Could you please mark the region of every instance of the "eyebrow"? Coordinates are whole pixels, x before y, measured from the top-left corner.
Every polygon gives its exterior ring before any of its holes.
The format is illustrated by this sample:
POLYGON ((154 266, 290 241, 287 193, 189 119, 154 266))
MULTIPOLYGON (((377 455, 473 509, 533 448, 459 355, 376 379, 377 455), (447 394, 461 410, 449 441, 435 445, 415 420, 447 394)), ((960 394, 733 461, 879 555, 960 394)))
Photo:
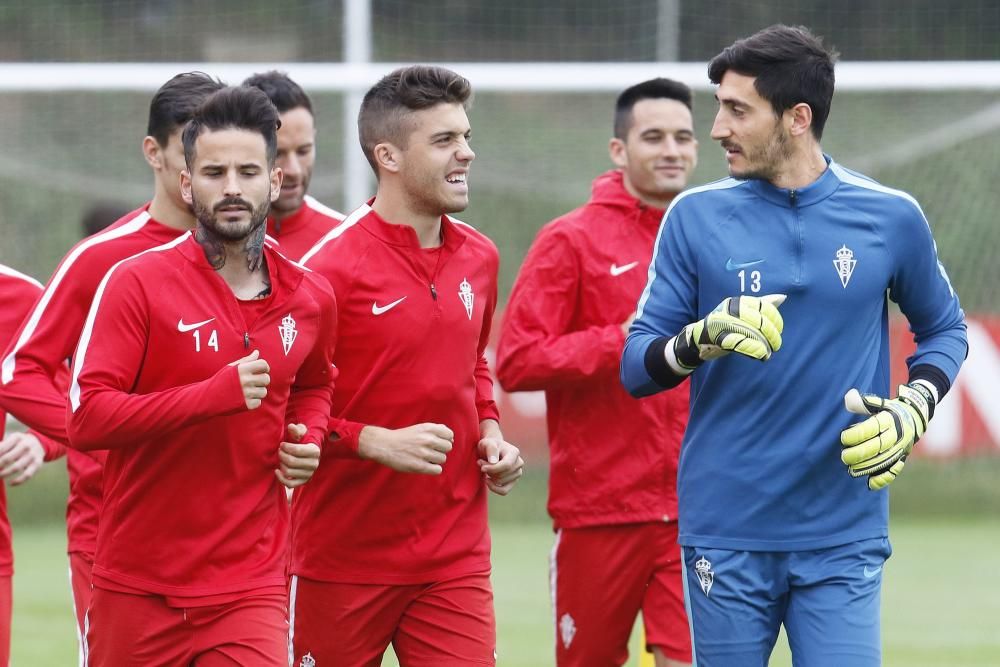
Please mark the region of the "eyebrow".
POLYGON ((724 105, 749 107, 750 105, 746 101, 736 98, 732 97, 720 98, 717 93, 714 96, 719 103, 724 105))
POLYGON ((430 139, 433 141, 441 138, 450 137, 463 136, 467 135, 471 133, 471 128, 464 131, 452 131, 448 130, 437 132, 431 135, 430 139))

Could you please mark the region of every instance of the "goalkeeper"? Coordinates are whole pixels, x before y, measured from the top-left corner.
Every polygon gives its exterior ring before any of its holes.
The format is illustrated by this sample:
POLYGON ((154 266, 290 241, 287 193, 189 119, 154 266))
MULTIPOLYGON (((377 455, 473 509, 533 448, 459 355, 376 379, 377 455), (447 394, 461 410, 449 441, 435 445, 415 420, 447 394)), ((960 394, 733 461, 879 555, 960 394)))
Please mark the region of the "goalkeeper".
POLYGON ((954 380, 968 351, 964 315, 937 255, 929 226, 914 198, 844 168, 822 152, 820 141, 833 96, 835 58, 809 30, 777 25, 735 43, 710 61, 709 72, 719 105, 711 135, 723 146, 731 178, 689 190, 674 199, 661 226, 647 283, 623 352, 621 381, 635 397, 647 396, 675 386, 691 375, 691 412, 678 467, 679 525, 695 660, 700 667, 766 664, 782 623, 785 627, 795 663, 817 667, 873 666, 881 664, 879 603, 883 563, 892 551, 888 541, 888 487, 901 473, 906 458, 954 380), (889 387, 888 298, 899 304, 917 341, 906 385, 889 387))

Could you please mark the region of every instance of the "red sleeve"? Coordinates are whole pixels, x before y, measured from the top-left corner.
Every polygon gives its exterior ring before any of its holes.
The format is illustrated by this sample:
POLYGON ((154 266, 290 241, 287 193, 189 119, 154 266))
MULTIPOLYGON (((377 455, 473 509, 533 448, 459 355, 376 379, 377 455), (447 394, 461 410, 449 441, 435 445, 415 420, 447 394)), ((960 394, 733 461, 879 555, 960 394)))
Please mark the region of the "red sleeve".
POLYGON ((63 445, 34 430, 30 430, 27 432, 36 437, 42 446, 44 451, 43 461, 49 462, 63 457, 66 453, 66 447, 63 445))
POLYGON ((606 374, 617 373, 625 338, 621 325, 592 326, 578 331, 568 331, 574 313, 581 269, 578 256, 565 236, 553 230, 542 230, 526 256, 506 307, 497 353, 497 377, 507 391, 543 390, 552 386, 606 374))
POLYGON ((331 363, 335 346, 337 326, 336 302, 331 289, 317 286, 312 288, 320 305, 321 313, 316 342, 297 373, 291 391, 287 412, 289 421, 307 426, 307 432, 302 441, 323 446, 328 429, 332 404, 332 393, 336 370, 331 363))
POLYGON ((237 368, 226 365, 207 380, 146 394, 131 393, 143 364, 148 340, 148 303, 140 282, 127 266, 122 269, 115 269, 108 273, 98 290, 83 330, 74 361, 73 382, 71 386, 68 431, 71 446, 79 450, 110 449, 133 445, 148 437, 183 428, 213 417, 237 413, 246 408, 237 368))
POLYGON ((476 404, 479 420, 493 419, 499 422, 499 412, 494 399, 493 376, 489 368, 485 353, 489 342, 493 319, 497 302, 497 286, 496 281, 498 268, 496 260, 493 267, 493 287, 483 315, 483 322, 478 345, 478 358, 475 370, 476 388, 476 404))
POLYGON ((104 273, 103 266, 99 272, 90 266, 89 255, 83 253, 74 260, 70 254, 63 262, 4 354, 0 395, 0 405, 28 427, 60 442, 66 443, 66 385, 60 385, 58 378, 74 350, 96 287, 104 273))
POLYGON ((333 457, 346 457, 357 458, 358 456, 360 434, 366 424, 351 421, 337 417, 329 417, 329 443, 334 446, 326 448, 333 457))
MULTIPOLYGON (((351 281, 344 265, 336 260, 332 245, 326 245, 314 250, 307 260, 302 263, 318 275, 326 278, 341 302, 345 302, 351 287, 351 281)), ((324 455, 342 458, 358 458, 358 453, 360 432, 367 425, 328 415, 328 438, 324 444, 324 455)), ((355 257, 361 257, 359 252, 355 257)))

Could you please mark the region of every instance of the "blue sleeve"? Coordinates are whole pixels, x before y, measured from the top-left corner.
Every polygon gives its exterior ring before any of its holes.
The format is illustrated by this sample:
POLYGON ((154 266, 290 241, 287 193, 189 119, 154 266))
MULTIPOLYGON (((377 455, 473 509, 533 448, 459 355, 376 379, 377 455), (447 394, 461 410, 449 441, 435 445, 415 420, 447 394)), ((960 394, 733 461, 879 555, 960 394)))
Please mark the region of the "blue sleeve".
POLYGON ((682 210, 690 208, 677 206, 681 200, 677 199, 667 212, 658 233, 648 274, 648 280, 637 307, 636 318, 630 328, 624 349, 620 369, 620 380, 628 392, 635 397, 644 397, 675 386, 685 378, 675 375, 668 367, 663 353, 666 343, 686 325, 697 319, 697 280, 695 268, 696 259, 691 250, 694 246, 686 236, 682 210))
POLYGON ((944 268, 939 260, 935 243, 926 220, 918 207, 907 202, 906 225, 887 245, 895 255, 896 267, 890 287, 890 298, 899 305, 908 322, 917 345, 915 353, 907 359, 911 380, 922 374, 931 373, 941 396, 950 388, 968 352, 967 334, 964 314, 944 268))

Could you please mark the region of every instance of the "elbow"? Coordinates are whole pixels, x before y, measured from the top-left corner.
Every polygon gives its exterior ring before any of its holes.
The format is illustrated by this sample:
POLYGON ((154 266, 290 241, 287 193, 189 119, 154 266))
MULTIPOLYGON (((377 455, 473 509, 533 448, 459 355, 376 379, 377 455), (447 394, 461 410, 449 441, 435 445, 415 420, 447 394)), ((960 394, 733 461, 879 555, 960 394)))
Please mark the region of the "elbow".
POLYGON ((496 378, 503 390, 509 393, 513 392, 530 390, 531 387, 526 386, 526 377, 524 371, 524 364, 520 362, 517 354, 506 350, 502 347, 498 350, 495 371, 496 378))

